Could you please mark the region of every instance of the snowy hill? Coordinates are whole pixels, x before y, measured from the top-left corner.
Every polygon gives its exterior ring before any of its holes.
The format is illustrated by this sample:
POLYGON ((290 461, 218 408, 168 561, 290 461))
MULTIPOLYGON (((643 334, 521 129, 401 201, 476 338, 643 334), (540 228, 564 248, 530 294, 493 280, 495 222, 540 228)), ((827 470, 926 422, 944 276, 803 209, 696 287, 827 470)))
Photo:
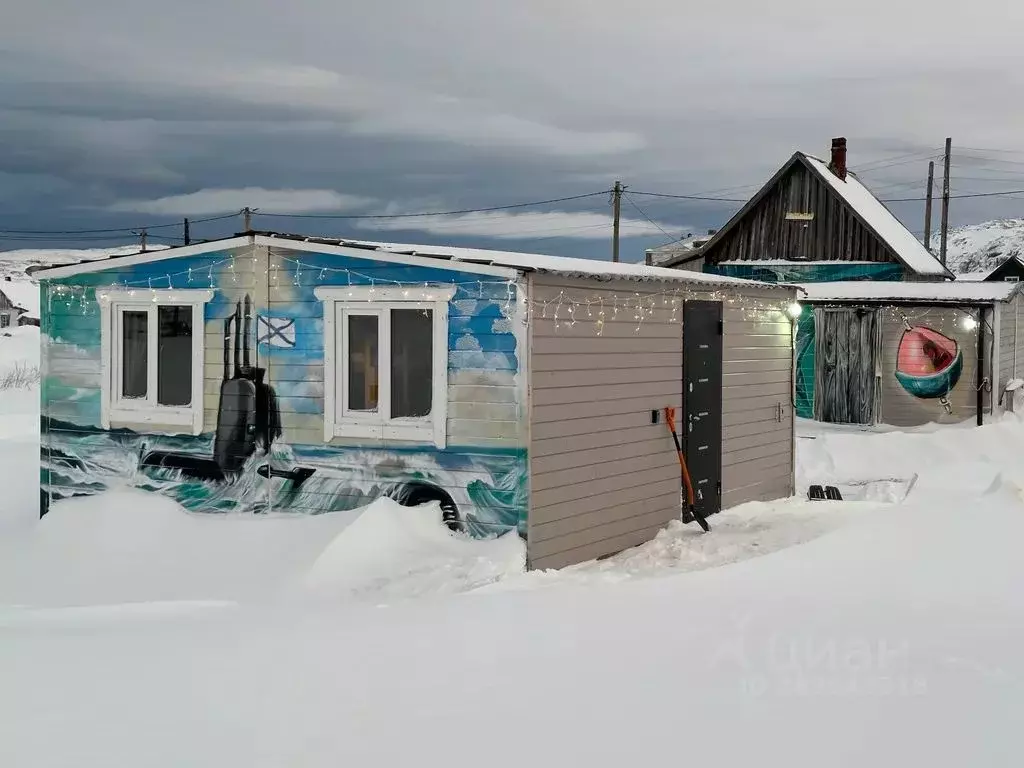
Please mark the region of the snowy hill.
MULTIPOLYGON (((118 255, 126 255, 139 252, 139 247, 135 245, 109 248, 83 249, 27 249, 4 251, 0 249, 0 278, 7 276, 17 277, 22 276, 29 267, 38 266, 49 266, 74 263, 85 260, 93 260, 118 255)), ((167 246, 151 246, 151 250, 160 250, 167 246)))
MULTIPOLYGON (((1017 256, 1024 257, 1024 218, 996 220, 955 228, 950 231, 947 249, 947 259, 949 267, 956 274, 990 271, 1008 257, 1017 256)), ((938 235, 933 237, 933 252, 938 253, 938 235)))

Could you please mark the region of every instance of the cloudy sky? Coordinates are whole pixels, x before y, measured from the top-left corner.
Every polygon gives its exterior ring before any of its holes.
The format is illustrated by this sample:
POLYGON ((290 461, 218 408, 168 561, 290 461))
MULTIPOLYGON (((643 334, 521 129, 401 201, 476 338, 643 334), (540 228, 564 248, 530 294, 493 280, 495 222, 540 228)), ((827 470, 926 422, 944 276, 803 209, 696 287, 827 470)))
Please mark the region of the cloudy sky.
MULTIPOLYGON (((429 0, 303 0, 281 1, 167 0, 0 0, 0 231, 0 248, 121 243, 127 234, 15 235, 9 231, 107 229, 215 216, 249 205, 268 213, 353 216, 473 209, 602 192, 619 178, 633 191, 745 199, 796 149, 826 154, 831 136, 849 137, 850 163, 883 198, 920 197, 929 157, 937 156, 946 135, 954 137, 953 194, 1024 189, 1024 55, 1020 47, 1024 4, 987 0, 940 4, 910 0, 693 2, 689 0, 429 0)), ((463 244, 609 258, 611 226, 607 193, 578 200, 463 216, 403 219, 256 217, 255 227, 395 241, 463 244)), ((624 205, 624 260, 641 260, 644 248, 723 224, 738 203, 671 199, 628 193, 624 205)), ((953 223, 1024 214, 1024 196, 954 200, 953 223)), ((211 237, 240 229, 236 219, 195 224, 193 236, 211 237)), ((923 207, 918 201, 891 204, 912 229, 919 230, 923 207)), ((177 228, 151 232, 179 236, 177 228)))

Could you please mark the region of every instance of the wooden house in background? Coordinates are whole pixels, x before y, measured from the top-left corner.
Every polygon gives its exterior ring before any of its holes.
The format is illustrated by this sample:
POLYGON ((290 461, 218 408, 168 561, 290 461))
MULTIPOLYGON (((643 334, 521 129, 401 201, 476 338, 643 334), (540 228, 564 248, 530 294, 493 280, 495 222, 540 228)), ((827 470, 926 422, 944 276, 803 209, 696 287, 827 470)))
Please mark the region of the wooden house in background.
POLYGON ((853 280, 920 281, 944 281, 954 277, 848 168, 846 139, 833 139, 830 162, 797 151, 731 220, 695 253, 685 253, 661 263, 665 266, 772 282, 829 282, 853 280))

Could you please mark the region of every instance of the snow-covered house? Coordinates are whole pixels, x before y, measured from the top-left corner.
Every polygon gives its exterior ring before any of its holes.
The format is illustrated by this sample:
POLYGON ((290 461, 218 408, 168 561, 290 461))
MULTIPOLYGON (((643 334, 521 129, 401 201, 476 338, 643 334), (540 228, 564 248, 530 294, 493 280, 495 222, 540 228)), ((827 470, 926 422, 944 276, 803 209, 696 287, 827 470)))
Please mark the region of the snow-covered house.
POLYGON ((1012 408, 1024 374, 1024 301, 1020 283, 959 281, 951 282, 864 281, 804 284, 804 310, 797 334, 796 404, 799 415, 825 422, 914 426, 932 422, 949 423, 974 419, 980 426, 985 416, 1012 408))
POLYGON ((846 139, 833 139, 830 162, 797 151, 772 177, 709 241, 693 254, 683 254, 663 262, 663 266, 769 281, 796 282, 858 280, 903 280, 942 281, 954 277, 848 168, 846 139))
POLYGON ((6 276, 0 283, 0 331, 21 325, 39 325, 39 291, 38 286, 26 280, 15 280, 6 276))
POLYGON ((978 282, 991 282, 995 281, 1006 282, 1020 282, 1024 277, 1024 261, 1019 254, 1005 258, 991 268, 981 271, 970 272, 957 275, 958 280, 978 282))
POLYGON ((794 489, 792 306, 796 288, 639 265, 492 251, 319 239, 251 232, 226 240, 36 270, 45 299, 42 320, 42 502, 96 492, 123 483, 171 497, 193 511, 328 513, 358 507, 385 493, 408 506, 437 501, 448 526, 478 537, 516 531, 525 538, 531 567, 555 567, 606 555, 643 542, 680 515, 683 474, 662 409, 675 406, 697 510, 706 515, 745 501, 788 496, 794 489))

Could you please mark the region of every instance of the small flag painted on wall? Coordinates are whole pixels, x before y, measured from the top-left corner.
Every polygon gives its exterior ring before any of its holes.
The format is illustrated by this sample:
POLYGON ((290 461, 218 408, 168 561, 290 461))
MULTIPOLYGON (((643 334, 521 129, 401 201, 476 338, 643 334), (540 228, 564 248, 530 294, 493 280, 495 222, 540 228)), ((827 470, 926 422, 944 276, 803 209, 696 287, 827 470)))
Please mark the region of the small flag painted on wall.
POLYGON ((296 343, 295 332, 295 320, 287 318, 268 317, 259 315, 257 326, 257 343, 280 347, 294 347, 296 343))

